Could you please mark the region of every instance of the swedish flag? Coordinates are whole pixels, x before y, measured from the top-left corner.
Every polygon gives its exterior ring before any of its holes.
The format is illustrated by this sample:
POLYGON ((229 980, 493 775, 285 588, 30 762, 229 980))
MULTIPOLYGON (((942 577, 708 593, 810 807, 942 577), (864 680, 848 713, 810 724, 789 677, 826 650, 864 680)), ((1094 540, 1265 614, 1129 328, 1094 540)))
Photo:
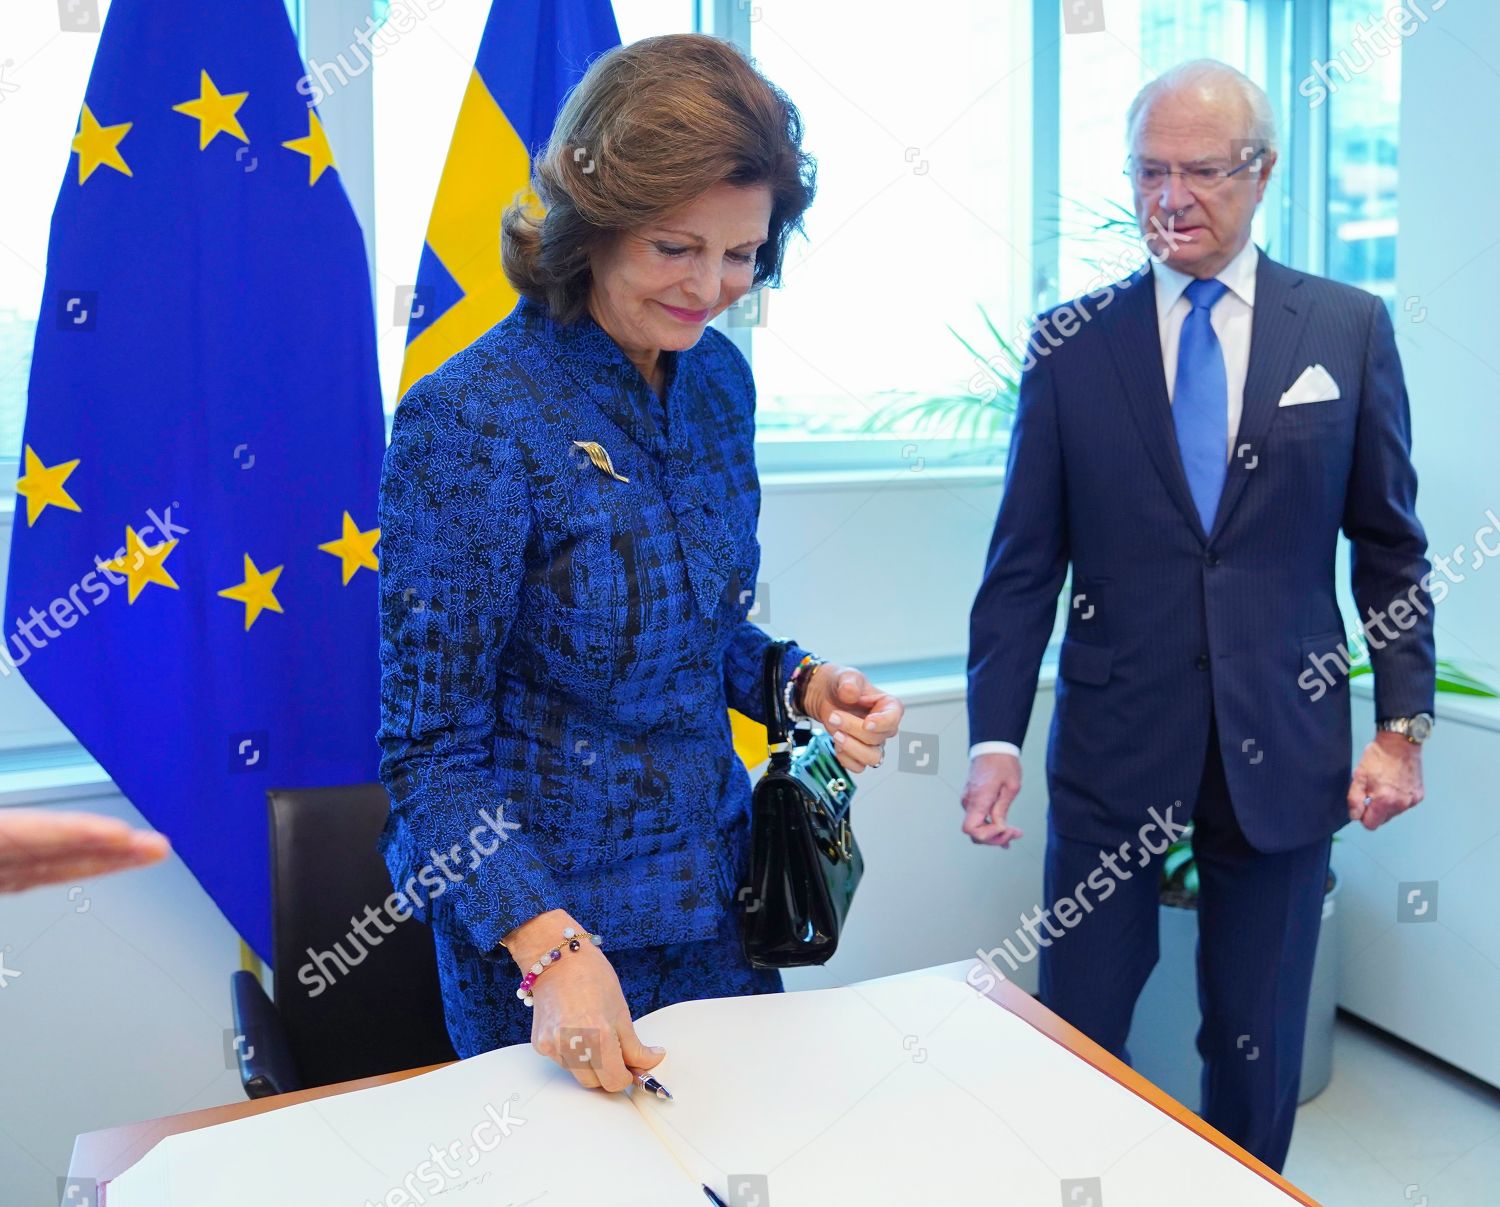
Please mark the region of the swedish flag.
POLYGON ((399 393, 475 340, 509 313, 518 299, 501 270, 499 217, 517 195, 529 193, 531 157, 546 144, 561 102, 595 57, 620 43, 610 0, 496 0, 490 11, 461 106, 429 222, 412 303, 399 393))
POLYGON ((383 436, 369 275, 361 235, 319 115, 297 89, 304 72, 282 0, 115 0, 103 30, 52 224, 44 303, 32 364, 5 613, 6 673, 14 666, 177 851, 239 932, 262 956, 269 954, 266 787, 373 781, 378 762, 377 491, 383 436))

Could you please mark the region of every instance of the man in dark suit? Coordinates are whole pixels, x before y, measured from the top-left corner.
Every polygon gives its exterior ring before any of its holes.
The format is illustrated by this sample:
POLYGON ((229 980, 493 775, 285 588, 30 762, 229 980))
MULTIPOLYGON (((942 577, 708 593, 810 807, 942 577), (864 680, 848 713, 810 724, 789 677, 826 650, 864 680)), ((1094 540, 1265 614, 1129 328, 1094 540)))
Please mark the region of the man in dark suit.
POLYGON ((963 829, 974 842, 1006 846, 1021 835, 1006 819, 1021 782, 1019 753, 1065 573, 1073 571, 1048 758, 1049 815, 1040 981, 1045 1003, 1122 1058, 1135 1001, 1157 958, 1159 854, 1189 820, 1200 877, 1198 955, 1204 1119, 1280 1170, 1294 1123, 1308 997, 1333 832, 1351 818, 1372 829, 1422 800, 1421 743, 1431 729, 1435 670, 1426 539, 1416 515, 1407 400, 1388 312, 1371 294, 1273 263, 1250 242, 1251 223, 1276 161, 1274 130, 1264 92, 1227 65, 1202 60, 1176 68, 1143 89, 1127 116, 1135 210, 1153 260, 1128 279, 1041 316, 1031 341, 1011 443, 1006 485, 972 618, 969 675, 970 764, 963 829), (1352 775, 1347 644, 1334 586, 1339 532, 1350 538, 1353 594, 1369 637, 1378 727, 1352 775))

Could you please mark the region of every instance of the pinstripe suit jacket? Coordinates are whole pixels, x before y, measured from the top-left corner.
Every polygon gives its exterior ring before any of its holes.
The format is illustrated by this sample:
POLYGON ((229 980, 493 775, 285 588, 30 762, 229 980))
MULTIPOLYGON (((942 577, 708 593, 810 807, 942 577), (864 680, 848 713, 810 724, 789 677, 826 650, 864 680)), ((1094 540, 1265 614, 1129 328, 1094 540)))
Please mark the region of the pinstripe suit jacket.
POLYGON ((686 353, 667 353, 666 405, 658 409, 641 374, 592 318, 567 327, 524 298, 508 318, 409 390, 397 412, 381 486, 381 772, 393 805, 380 845, 394 881, 418 906, 441 896, 444 927, 457 924, 474 948, 489 952, 511 928, 549 909, 565 908, 619 949, 711 936, 730 905, 746 856, 749 780, 731 745, 727 706, 761 720, 759 665, 768 637, 744 618, 757 575, 759 491, 753 456, 753 386, 744 357, 713 329, 686 353), (608 454, 614 477, 574 446, 595 441, 608 454))
POLYGON ((1212 531, 1204 532, 1180 462, 1163 370, 1150 268, 1073 305, 1090 316, 1056 348, 1035 339, 1012 435, 1007 481, 971 623, 969 716, 971 740, 1022 741, 1063 575, 1074 574, 1047 763, 1053 823, 1063 835, 1108 846, 1133 839, 1153 807, 1183 820, 1193 807, 1213 710, 1234 809, 1246 837, 1263 851, 1285 850, 1324 838, 1345 822, 1352 735, 1347 677, 1336 673, 1319 693, 1309 668, 1346 640, 1335 592, 1335 564, 1340 530, 1351 539, 1352 588, 1361 616, 1409 599, 1425 608, 1396 639, 1371 648, 1378 716, 1407 715, 1432 708, 1435 670, 1430 597, 1418 585, 1429 571, 1425 536, 1416 514, 1408 403, 1389 316, 1381 302, 1364 291, 1288 269, 1260 255, 1243 415, 1212 531), (1320 362, 1340 387, 1338 400, 1281 407, 1278 399, 1306 367, 1320 362))

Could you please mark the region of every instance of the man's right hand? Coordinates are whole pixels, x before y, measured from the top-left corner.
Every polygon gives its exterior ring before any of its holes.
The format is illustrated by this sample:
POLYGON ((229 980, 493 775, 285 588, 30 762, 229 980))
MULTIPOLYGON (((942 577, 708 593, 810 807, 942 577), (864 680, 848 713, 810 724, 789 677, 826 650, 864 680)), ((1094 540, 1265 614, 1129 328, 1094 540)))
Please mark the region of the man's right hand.
POLYGON ((988 753, 972 758, 962 800, 965 815, 962 830, 975 843, 1008 847, 1012 841, 1023 836, 1022 831, 1007 824, 1008 812, 1021 787, 1022 772, 1019 759, 1010 754, 988 753))
MULTIPOLYGON (((644 1046, 636 1035, 627 1002, 614 969, 602 951, 589 940, 585 930, 561 914, 562 921, 544 927, 561 953, 560 959, 547 966, 532 986, 533 1006, 532 1046, 575 1076, 581 1085, 618 1093, 634 1083, 633 1071, 645 1071, 658 1065, 665 1055, 665 1049, 644 1046), (583 939, 577 951, 568 950, 561 930, 571 924, 583 939)), ((520 971, 527 971, 550 948, 512 940, 508 945, 520 971)), ((516 929, 539 934, 534 921, 516 929)))

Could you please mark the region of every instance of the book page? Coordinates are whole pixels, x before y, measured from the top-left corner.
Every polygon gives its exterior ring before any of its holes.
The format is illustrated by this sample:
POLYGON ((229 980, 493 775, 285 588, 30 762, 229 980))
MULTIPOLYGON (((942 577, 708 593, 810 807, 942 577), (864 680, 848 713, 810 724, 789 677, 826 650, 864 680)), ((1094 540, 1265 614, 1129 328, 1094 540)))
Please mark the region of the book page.
POLYGON ((670 1005, 639 1021, 638 1030, 669 1053, 656 1071, 675 1096, 668 1102, 637 1092, 633 1101, 688 1169, 733 1205, 862 1202, 1108 1203, 1108 1207, 1154 1207, 1211 1202, 1218 1207, 1284 1206, 1294 1201, 1258 1175, 973 989, 953 967, 838 988, 670 1005))
POLYGON ((138 1164, 105 1187, 107 1207, 364 1207, 368 1204, 413 1207, 435 1200, 442 1207, 559 1207, 563 1204, 615 1204, 705 1207, 708 1200, 622 1095, 582 1089, 570 1074, 524 1045, 494 1051, 397 1083, 297 1105, 165 1139, 138 1164))

